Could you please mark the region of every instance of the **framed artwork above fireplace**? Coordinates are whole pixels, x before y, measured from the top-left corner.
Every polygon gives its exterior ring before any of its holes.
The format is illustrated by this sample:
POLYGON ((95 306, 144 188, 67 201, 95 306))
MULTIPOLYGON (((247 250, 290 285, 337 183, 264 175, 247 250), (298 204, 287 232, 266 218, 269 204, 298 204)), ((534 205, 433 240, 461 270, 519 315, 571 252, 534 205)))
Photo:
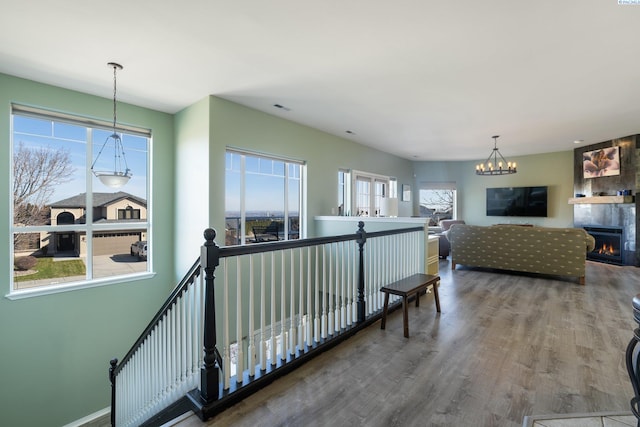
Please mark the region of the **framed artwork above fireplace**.
POLYGON ((620 175, 620 163, 619 146, 612 147, 585 152, 583 154, 583 176, 585 179, 598 177, 620 175))

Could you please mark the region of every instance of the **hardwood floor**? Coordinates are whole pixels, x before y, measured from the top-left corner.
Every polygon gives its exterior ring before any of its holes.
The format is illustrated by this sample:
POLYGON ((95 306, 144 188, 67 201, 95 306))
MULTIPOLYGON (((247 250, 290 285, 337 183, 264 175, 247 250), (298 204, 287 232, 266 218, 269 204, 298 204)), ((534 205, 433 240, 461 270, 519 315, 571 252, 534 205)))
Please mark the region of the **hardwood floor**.
MULTIPOLYGON (((386 330, 380 330, 379 322, 337 347, 204 424, 214 426, 482 426, 521 427, 525 415, 628 411, 632 390, 625 368, 624 351, 636 325, 633 320, 631 300, 640 290, 640 269, 588 262, 586 287, 569 280, 459 268, 452 272, 448 260, 443 260, 440 265, 442 280, 440 291, 442 314, 437 316, 430 293, 417 308, 412 305, 409 310, 410 339, 403 338, 402 313, 399 309, 388 316, 386 330)), ((182 427, 203 425, 194 415, 177 424, 182 427)))

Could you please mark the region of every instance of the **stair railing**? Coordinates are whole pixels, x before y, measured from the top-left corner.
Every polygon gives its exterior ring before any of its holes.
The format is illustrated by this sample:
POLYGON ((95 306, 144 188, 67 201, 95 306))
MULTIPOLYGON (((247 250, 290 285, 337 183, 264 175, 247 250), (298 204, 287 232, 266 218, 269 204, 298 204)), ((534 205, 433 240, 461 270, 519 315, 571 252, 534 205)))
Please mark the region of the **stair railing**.
POLYGON ((201 272, 200 259, 198 259, 183 278, 122 360, 114 359, 110 361, 109 376, 112 388, 111 421, 112 426, 139 425, 182 397, 190 390, 199 386, 198 376, 203 358, 203 319, 204 289, 201 272))
POLYGON ((112 425, 155 425, 191 409, 204 420, 239 401, 318 354, 334 346, 380 318, 382 305, 381 285, 425 270, 427 232, 421 227, 367 233, 361 221, 355 234, 220 248, 215 243, 215 230, 207 229, 200 259, 193 266, 122 361, 112 360, 109 376, 112 384, 112 425))

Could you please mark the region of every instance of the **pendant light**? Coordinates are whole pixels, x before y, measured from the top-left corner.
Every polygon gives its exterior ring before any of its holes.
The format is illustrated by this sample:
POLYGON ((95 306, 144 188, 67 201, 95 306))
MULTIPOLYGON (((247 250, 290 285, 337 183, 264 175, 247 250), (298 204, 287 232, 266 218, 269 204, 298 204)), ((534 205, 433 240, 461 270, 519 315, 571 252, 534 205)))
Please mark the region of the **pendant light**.
POLYGON ((476 165, 476 174, 488 176, 497 175, 513 174, 517 172, 516 166, 516 162, 507 162, 497 148, 497 139, 500 135, 495 135, 491 137, 494 139, 494 146, 493 150, 485 162, 476 165))
POLYGON ((123 66, 114 62, 109 62, 107 65, 113 69, 113 133, 107 137, 91 167, 93 174, 105 185, 109 187, 116 188, 123 186, 128 182, 132 175, 130 170, 127 164, 124 149, 120 135, 116 131, 117 110, 116 107, 116 94, 117 90, 116 81, 116 74, 117 70, 122 70, 123 66), (114 155, 113 171, 97 171, 93 169, 103 151, 105 147, 113 145, 113 157, 114 155))

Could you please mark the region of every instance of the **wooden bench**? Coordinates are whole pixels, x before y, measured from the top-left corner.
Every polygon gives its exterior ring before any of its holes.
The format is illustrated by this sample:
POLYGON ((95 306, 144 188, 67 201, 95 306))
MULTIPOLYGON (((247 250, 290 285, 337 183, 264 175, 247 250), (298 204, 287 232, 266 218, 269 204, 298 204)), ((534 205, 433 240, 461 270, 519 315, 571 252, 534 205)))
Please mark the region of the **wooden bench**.
POLYGON ((402 279, 382 287, 380 291, 385 293, 384 305, 381 323, 381 329, 385 329, 389 298, 390 294, 398 295, 402 297, 404 337, 409 338, 408 321, 408 297, 415 294, 415 306, 419 307, 419 299, 421 292, 426 290, 430 286, 432 286, 437 313, 441 312, 437 285, 440 280, 439 275, 415 274, 402 279))

